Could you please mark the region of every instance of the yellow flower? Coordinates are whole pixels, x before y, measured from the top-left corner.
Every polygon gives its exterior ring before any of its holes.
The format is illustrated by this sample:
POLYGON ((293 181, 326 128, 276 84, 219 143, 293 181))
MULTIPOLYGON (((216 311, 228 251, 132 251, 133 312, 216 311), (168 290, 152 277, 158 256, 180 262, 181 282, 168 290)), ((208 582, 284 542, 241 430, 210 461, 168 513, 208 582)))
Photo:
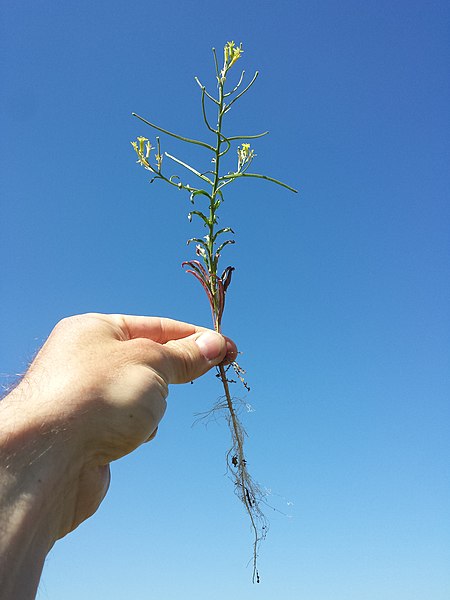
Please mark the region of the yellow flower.
POLYGON ((226 43, 224 47, 224 65, 221 74, 222 84, 225 80, 226 73, 237 60, 239 59, 243 52, 242 43, 240 43, 239 47, 236 47, 235 42, 231 41, 226 43))
POLYGON ((253 149, 250 149, 250 143, 244 143, 237 148, 238 160, 238 171, 240 171, 245 165, 249 165, 253 158, 256 156, 253 149))
POLYGON ((224 48, 224 65, 229 68, 238 60, 243 52, 242 43, 237 48, 234 41, 231 41, 226 44, 224 48))
POLYGON ((137 137, 137 142, 131 142, 131 146, 132 145, 138 157, 138 161, 137 162, 146 168, 151 170, 150 166, 147 159, 149 158, 152 147, 148 139, 142 136, 137 137))
POLYGON ((151 147, 151 145, 148 139, 142 136, 138 136, 137 139, 139 143, 139 153, 144 156, 144 144, 145 146, 145 158, 148 158, 150 153, 151 147))

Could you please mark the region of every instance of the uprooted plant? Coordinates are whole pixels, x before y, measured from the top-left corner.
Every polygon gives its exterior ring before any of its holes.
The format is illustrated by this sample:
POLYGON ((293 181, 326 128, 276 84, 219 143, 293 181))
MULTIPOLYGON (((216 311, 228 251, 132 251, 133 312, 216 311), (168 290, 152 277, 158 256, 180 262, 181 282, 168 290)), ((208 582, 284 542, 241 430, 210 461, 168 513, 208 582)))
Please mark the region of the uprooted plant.
MULTIPOLYGON (((225 135, 223 131, 224 117, 232 107, 251 87, 258 76, 258 71, 244 88, 244 70, 233 88, 226 91, 228 72, 243 54, 242 44, 236 46, 234 42, 228 42, 224 48, 223 68, 220 68, 215 50, 213 50, 217 88, 215 96, 210 93, 197 77, 195 79, 201 90, 201 104, 203 120, 213 139, 212 143, 184 137, 162 128, 134 113, 136 117, 157 131, 187 143, 202 147, 211 154, 212 168, 204 173, 167 152, 162 153, 160 137, 156 137, 155 154, 153 160, 151 155, 153 147, 148 138, 141 136, 131 143, 138 157, 137 162, 153 174, 151 181, 161 180, 178 189, 187 191, 196 209, 188 214, 190 222, 194 216, 200 219, 207 232, 203 237, 195 237, 188 240, 188 244, 195 243, 197 259, 185 261, 183 265, 202 285, 210 304, 214 329, 220 333, 226 298, 234 267, 218 268, 225 246, 236 243, 229 235, 235 233, 231 227, 218 228, 218 211, 224 199, 224 188, 240 178, 264 179, 295 192, 293 188, 271 177, 248 171, 256 155, 248 141, 266 135, 268 131, 255 135, 225 135), (168 159, 195 175, 199 181, 199 187, 184 183, 178 175, 167 176, 163 170, 163 158, 168 159), (233 142, 237 144, 237 164, 233 170, 225 173, 221 172, 221 163, 232 147, 233 142), (216 124, 212 125, 208 117, 207 100, 215 106, 217 117, 216 124), (196 203, 206 199, 207 209, 199 210, 196 203)), ((257 561, 259 542, 266 537, 267 523, 261 508, 264 498, 263 492, 250 476, 244 452, 244 439, 246 435, 239 415, 241 403, 231 396, 230 384, 235 382, 227 376, 229 367, 221 366, 217 367, 217 375, 222 383, 224 394, 213 410, 224 410, 231 433, 232 445, 227 454, 227 468, 234 483, 236 493, 243 504, 250 519, 254 537, 253 548, 253 581, 260 582, 257 566, 257 561)), ((235 361, 231 366, 239 380, 249 389, 243 377, 244 371, 235 361)))

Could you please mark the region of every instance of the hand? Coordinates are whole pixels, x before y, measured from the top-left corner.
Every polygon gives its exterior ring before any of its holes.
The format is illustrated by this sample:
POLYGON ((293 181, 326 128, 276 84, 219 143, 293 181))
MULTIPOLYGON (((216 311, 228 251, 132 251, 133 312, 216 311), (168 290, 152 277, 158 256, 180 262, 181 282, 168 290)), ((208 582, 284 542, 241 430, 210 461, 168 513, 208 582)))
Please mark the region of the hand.
POLYGON ((36 535, 42 539, 47 552, 56 539, 64 536, 95 512, 105 495, 109 484, 109 463, 127 454, 154 436, 165 410, 169 384, 190 382, 221 362, 234 360, 237 352, 233 342, 212 331, 169 319, 115 315, 88 314, 65 319, 56 326, 18 387, 0 403, 0 447, 8 465, 7 492, 8 499, 14 498, 15 493, 27 498, 27 510, 39 516, 36 535))

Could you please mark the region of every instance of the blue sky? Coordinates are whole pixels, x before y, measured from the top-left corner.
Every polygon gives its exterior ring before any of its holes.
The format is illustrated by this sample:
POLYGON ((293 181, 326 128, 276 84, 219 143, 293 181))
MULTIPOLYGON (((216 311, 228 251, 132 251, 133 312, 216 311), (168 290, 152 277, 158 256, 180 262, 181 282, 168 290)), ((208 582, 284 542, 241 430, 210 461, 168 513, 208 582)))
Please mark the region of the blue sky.
MULTIPOLYGON (((209 409, 220 393, 214 376, 171 390, 168 412, 155 441, 113 465, 111 490, 97 514, 67 538, 58 543, 47 560, 38 597, 43 600, 154 598, 346 600, 447 600, 450 594, 449 379, 449 108, 449 5, 443 2, 249 1, 244 3, 178 2, 30 2, 2 3, 0 25, 1 75, 1 323, 0 369, 4 385, 24 369, 52 327, 63 316, 89 311, 163 315, 209 325, 209 309, 198 284, 179 268, 182 261, 193 257, 184 240, 203 233, 187 220, 188 198, 156 182, 150 187, 146 173, 136 165, 129 140, 153 132, 131 117, 132 110, 183 135, 204 138, 196 76, 213 86, 211 46, 221 48, 227 40, 243 41, 245 52, 240 65, 250 76, 259 69, 258 83, 229 116, 230 131, 255 133, 268 128, 270 135, 256 142, 255 170, 286 180, 300 190, 298 196, 260 181, 238 181, 222 206, 222 223, 236 230, 236 244, 224 255, 237 268, 227 302, 223 329, 239 343, 252 392, 237 391, 255 410, 245 416, 249 462, 253 476, 271 491, 270 532, 260 554, 261 585, 251 584, 251 531, 224 471, 229 435, 223 422, 191 427, 195 413, 209 409)), ((166 149, 187 158, 186 149, 166 139, 166 149)))

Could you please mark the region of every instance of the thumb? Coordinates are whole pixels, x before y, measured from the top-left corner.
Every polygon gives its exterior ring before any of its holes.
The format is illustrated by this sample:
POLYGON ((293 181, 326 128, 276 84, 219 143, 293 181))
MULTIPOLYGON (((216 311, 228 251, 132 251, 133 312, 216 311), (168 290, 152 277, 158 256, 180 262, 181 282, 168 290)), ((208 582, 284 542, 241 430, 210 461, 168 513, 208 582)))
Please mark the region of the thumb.
POLYGON ((171 340, 163 345, 164 351, 164 360, 160 367, 164 374, 168 383, 186 383, 201 376, 213 367, 218 365, 224 360, 227 355, 236 355, 236 348, 232 341, 211 330, 205 330, 184 338, 176 340, 171 340))

